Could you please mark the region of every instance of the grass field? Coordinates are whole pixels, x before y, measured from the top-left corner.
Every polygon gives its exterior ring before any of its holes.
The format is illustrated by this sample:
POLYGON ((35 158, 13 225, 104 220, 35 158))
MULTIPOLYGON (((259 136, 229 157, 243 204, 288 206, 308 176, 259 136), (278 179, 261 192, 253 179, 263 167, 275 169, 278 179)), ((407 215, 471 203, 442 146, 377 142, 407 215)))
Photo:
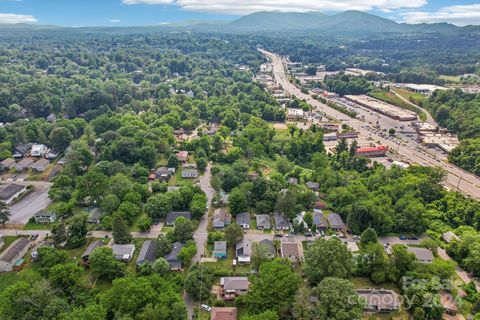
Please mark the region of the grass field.
POLYGON ((460 76, 441 75, 440 74, 439 78, 448 82, 453 83, 461 83, 460 76))
POLYGON ((30 222, 30 221, 22 228, 25 230, 50 230, 51 226, 51 224, 42 224, 34 222, 30 222))
POLYGON ((4 239, 4 244, 0 249, 0 254, 8 248, 18 237, 16 236, 6 236, 4 239))
POLYGON ((414 107, 411 105, 402 100, 393 93, 378 89, 375 89, 371 91, 370 90, 369 95, 377 99, 381 100, 399 107, 405 109, 412 111, 418 114, 419 118, 424 121, 426 120, 426 116, 424 112, 418 108, 414 107))

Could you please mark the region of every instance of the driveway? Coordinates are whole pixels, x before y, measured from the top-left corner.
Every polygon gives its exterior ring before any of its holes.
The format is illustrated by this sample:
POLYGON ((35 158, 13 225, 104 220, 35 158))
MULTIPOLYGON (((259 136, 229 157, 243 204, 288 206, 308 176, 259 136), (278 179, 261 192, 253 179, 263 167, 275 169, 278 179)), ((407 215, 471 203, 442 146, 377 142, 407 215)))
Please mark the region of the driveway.
POLYGON ((26 224, 31 217, 36 213, 48 207, 51 202, 48 196, 48 188, 35 186, 34 191, 29 194, 21 200, 10 206, 9 210, 11 215, 8 224, 26 224))

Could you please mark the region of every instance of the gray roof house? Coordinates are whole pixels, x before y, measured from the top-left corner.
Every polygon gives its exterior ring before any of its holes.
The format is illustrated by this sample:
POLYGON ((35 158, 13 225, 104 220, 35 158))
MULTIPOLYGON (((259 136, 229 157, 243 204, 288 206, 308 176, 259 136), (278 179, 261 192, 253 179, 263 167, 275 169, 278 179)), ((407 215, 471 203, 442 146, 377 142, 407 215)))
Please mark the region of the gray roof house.
POLYGON ((190 212, 172 212, 174 211, 167 213, 166 221, 166 225, 169 226, 174 226, 175 224, 176 219, 179 217, 183 217, 188 220, 191 220, 192 216, 190 212))
POLYGON ((341 217, 341 216, 336 213, 330 213, 327 217, 328 222, 330 226, 333 230, 341 230, 345 229, 346 226, 341 217))
POLYGON ((308 188, 314 191, 318 191, 320 186, 319 187, 319 183, 313 182, 307 182, 306 184, 307 188, 308 188))
POLYGON ((156 241, 150 240, 146 240, 143 244, 136 262, 137 266, 139 266, 147 262, 153 263, 156 259, 156 241))
POLYGON ((182 269, 182 262, 178 257, 178 255, 180 251, 184 246, 185 245, 179 242, 175 242, 172 247, 172 251, 168 254, 165 257, 170 266, 170 270, 175 271, 181 271, 182 269))
POLYGON ((32 143, 29 143, 25 144, 19 145, 15 147, 13 153, 13 157, 16 159, 22 158, 26 156, 27 156, 31 149, 33 144, 32 143))
POLYGON ((34 160, 29 158, 25 158, 19 162, 14 165, 16 171, 24 171, 28 169, 34 162, 34 160))
POLYGON ((267 230, 271 229, 271 220, 270 215, 266 214, 257 214, 256 217, 256 225, 257 229, 263 230, 267 230))
POLYGON ((0 170, 8 170, 14 167, 15 163, 15 160, 11 158, 7 158, 0 162, 0 170))
POLYGON ((315 209, 314 210, 313 217, 313 221, 315 225, 316 225, 318 230, 322 230, 327 229, 329 225, 328 220, 325 216, 321 210, 315 209))
POLYGON ((233 300, 236 296, 245 295, 248 291, 250 283, 247 277, 220 277, 220 294, 224 300, 233 300))
POLYGON ((461 240, 459 239, 461 238, 454 233, 455 232, 449 231, 442 234, 442 238, 445 242, 449 243, 455 240, 457 241, 461 240))
POLYGON ((274 211, 274 218, 276 230, 289 230, 290 228, 290 224, 287 218, 276 211, 275 213, 274 211))
POLYGON ((13 242, 0 256, 0 272, 8 272, 12 271, 17 261, 25 255, 29 248, 31 242, 27 238, 21 237, 13 242))
POLYGON ((135 245, 133 244, 115 244, 113 245, 112 246, 113 254, 115 259, 118 260, 126 262, 130 261, 132 259, 135 249, 135 245))
POLYGON ((300 248, 298 243, 294 242, 282 242, 281 245, 281 256, 288 259, 293 262, 297 262, 302 259, 300 248))
POLYGON ((249 229, 250 227, 250 214, 247 212, 243 212, 238 214, 237 214, 235 218, 236 220, 236 224, 240 225, 244 229, 249 229))
POLYGON ((45 171, 50 163, 49 160, 45 159, 41 158, 43 159, 40 159, 30 166, 31 169, 37 171, 37 172, 41 172, 45 171))
POLYGON ((55 212, 43 210, 42 210, 34 214, 35 221, 36 223, 43 224, 47 224, 55 222, 56 218, 56 216, 55 212))
POLYGON ((82 255, 82 260, 86 263, 87 263, 90 255, 96 248, 104 246, 104 245, 103 241, 99 240, 96 240, 89 244, 88 246, 82 255))
POLYGON ((237 261, 240 264, 246 264, 250 263, 252 252, 252 244, 250 240, 244 238, 244 239, 236 243, 235 250, 237 261))
POLYGON ((225 241, 215 241, 214 244, 214 248, 212 253, 213 257, 220 258, 226 258, 227 256, 227 242, 225 241))
POLYGON ((416 259, 421 263, 428 264, 432 263, 434 258, 433 254, 429 249, 417 247, 407 247, 407 250, 415 255, 416 259))
POLYGON ((87 219, 87 223, 94 224, 100 224, 101 220, 105 214, 105 212, 99 208, 97 207, 90 209, 89 214, 87 219))
POLYGON ((213 227, 217 229, 221 229, 230 224, 232 220, 232 219, 231 215, 227 212, 225 208, 219 208, 214 211, 213 218, 213 227))
POLYGON ((168 169, 170 168, 164 167, 159 167, 155 172, 157 180, 158 179, 161 181, 168 181, 171 177, 173 174, 171 170, 168 169))
POLYGON ((199 173, 197 169, 182 169, 182 178, 193 179, 198 177, 199 173))
POLYGON ((0 188, 0 201, 2 201, 8 205, 9 204, 10 204, 23 194, 27 189, 27 187, 22 185, 14 184, 9 184, 5 186, 0 188))

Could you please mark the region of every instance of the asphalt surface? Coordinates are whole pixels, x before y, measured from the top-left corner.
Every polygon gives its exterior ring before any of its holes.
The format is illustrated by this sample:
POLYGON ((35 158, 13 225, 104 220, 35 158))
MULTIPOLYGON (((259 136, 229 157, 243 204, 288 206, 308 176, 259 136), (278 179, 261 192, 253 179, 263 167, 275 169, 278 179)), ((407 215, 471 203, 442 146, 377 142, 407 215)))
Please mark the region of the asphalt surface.
POLYGON ((306 101, 313 106, 316 111, 323 112, 339 121, 348 125, 353 128, 358 129, 360 136, 370 136, 376 141, 383 145, 387 145, 392 152, 405 158, 411 162, 426 166, 437 166, 443 168, 447 173, 444 185, 451 189, 457 190, 476 199, 480 199, 480 178, 457 167, 451 164, 443 162, 433 156, 424 150, 415 148, 410 145, 403 145, 382 137, 375 132, 367 130, 368 124, 360 120, 352 118, 312 98, 310 95, 302 93, 299 88, 289 82, 285 73, 283 61, 280 56, 264 50, 259 50, 271 60, 273 64, 274 76, 277 82, 282 85, 283 89, 295 96, 306 101))
POLYGON ((51 185, 51 183, 47 182, 19 181, 15 181, 14 184, 27 185, 34 185, 34 190, 26 196, 20 200, 9 207, 10 214, 11 214, 8 224, 26 224, 31 217, 36 213, 48 207, 51 202, 48 196, 48 192, 51 185))

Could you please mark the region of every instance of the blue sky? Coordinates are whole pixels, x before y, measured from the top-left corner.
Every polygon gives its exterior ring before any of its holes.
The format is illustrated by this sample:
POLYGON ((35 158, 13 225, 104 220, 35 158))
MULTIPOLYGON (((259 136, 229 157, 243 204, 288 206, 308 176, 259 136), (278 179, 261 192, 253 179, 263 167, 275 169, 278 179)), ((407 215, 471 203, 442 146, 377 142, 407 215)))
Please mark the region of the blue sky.
POLYGON ((348 10, 362 10, 401 22, 415 23, 448 22, 460 25, 475 24, 480 26, 480 5, 479 0, 274 0, 122 0, 0 0, 0 23, 30 23, 69 26, 133 26, 154 25, 187 20, 231 20, 249 13, 259 11, 319 11, 330 13, 348 10))

